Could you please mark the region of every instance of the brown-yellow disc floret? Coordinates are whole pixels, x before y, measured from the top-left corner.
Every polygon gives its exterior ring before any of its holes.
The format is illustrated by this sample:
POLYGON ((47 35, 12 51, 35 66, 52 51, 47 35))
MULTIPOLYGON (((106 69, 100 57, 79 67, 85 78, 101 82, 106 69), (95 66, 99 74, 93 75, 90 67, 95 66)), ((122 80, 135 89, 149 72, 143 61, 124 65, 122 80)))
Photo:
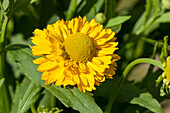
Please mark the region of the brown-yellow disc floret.
POLYGON ((81 33, 74 33, 76 34, 72 34, 68 35, 66 39, 65 40, 65 50, 69 56, 71 60, 73 60, 77 62, 86 62, 92 59, 93 55, 94 57, 95 49, 94 44, 92 38, 91 38, 85 34, 81 33))

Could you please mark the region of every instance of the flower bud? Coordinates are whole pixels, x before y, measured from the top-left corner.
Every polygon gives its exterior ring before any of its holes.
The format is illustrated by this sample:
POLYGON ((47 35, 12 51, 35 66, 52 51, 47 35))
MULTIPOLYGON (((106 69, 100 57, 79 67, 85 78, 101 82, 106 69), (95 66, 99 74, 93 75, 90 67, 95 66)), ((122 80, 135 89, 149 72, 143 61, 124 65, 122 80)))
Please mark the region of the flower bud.
POLYGON ((103 24, 106 22, 106 17, 103 13, 99 13, 95 15, 95 20, 100 23, 103 24))
POLYGON ((164 8, 169 10, 170 8, 170 0, 162 0, 163 9, 164 8))

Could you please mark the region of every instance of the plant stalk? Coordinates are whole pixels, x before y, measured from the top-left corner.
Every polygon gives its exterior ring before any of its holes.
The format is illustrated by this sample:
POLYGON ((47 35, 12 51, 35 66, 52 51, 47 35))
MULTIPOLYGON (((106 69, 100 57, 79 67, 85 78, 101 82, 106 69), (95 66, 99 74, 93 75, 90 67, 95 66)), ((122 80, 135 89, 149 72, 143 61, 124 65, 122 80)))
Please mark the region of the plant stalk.
MULTIPOLYGON (((6 56, 6 52, 2 50, 5 48, 5 38, 6 30, 9 19, 7 16, 7 15, 4 14, 4 16, 2 26, 0 40, 0 79, 3 78, 5 78, 5 64, 6 56)), ((1 101, 0 101, 2 105, 2 112, 7 113, 11 112, 10 111, 10 101, 7 87, 5 83, 4 83, 0 89, 0 92, 3 92, 1 93, 0 94, 1 101)))
POLYGON ((146 63, 154 65, 162 69, 163 71, 162 63, 156 60, 147 58, 141 58, 136 60, 135 60, 128 65, 123 72, 123 73, 116 86, 115 89, 113 89, 111 96, 109 99, 109 101, 106 107, 106 109, 104 113, 110 113, 111 111, 112 106, 118 94, 120 89, 124 82, 128 74, 132 68, 136 65, 140 63, 146 63))
MULTIPOLYGON (((149 38, 143 37, 141 39, 148 43, 155 45, 157 43, 158 43, 158 47, 164 47, 164 43, 160 42, 157 41, 149 38)), ((170 50, 170 46, 167 45, 167 49, 170 50)))

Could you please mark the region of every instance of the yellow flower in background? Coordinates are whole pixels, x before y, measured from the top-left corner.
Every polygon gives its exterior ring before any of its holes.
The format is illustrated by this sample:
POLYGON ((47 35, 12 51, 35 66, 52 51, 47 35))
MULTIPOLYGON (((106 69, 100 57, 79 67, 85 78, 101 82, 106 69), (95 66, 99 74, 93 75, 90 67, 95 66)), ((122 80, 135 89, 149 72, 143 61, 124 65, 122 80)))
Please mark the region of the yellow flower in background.
POLYGON ((167 58, 165 63, 163 63, 163 65, 164 71, 162 75, 164 79, 163 80, 163 81, 168 87, 169 85, 169 89, 170 88, 169 84, 170 86, 169 82, 170 84, 170 56, 168 57, 167 58))
POLYGON ((121 58, 117 54, 113 54, 117 49, 118 42, 115 42, 116 39, 115 34, 111 29, 104 29, 103 26, 98 23, 93 18, 89 23, 85 16, 84 18, 79 17, 73 19, 69 21, 60 20, 51 25, 47 25, 47 29, 40 30, 36 28, 34 32, 35 36, 31 38, 33 44, 35 44, 32 48, 32 54, 35 56, 42 56, 32 61, 36 64, 39 64, 37 71, 43 72, 41 79, 45 80, 45 84, 55 83, 56 87, 61 85, 65 86, 70 85, 77 85, 80 91, 84 91, 83 92, 95 90, 95 85, 99 85, 100 83, 105 81, 105 77, 110 78, 114 75, 117 65, 115 61, 119 60, 121 58))

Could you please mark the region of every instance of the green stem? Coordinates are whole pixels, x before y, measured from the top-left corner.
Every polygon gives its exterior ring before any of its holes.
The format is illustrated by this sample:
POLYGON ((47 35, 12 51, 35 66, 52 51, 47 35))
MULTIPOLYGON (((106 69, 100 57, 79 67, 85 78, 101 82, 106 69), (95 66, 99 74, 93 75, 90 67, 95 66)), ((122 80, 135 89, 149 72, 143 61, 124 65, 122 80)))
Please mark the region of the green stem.
POLYGON ((5 54, 6 54, 3 50, 5 46, 5 35, 8 22, 8 18, 5 14, 4 16, 4 20, 2 26, 0 40, 0 77, 1 79, 4 75, 4 71, 5 61, 5 54))
POLYGON ((32 104, 31 107, 31 112, 33 113, 37 113, 36 109, 35 108, 34 104, 32 104))
POLYGON ((123 73, 116 86, 115 89, 113 89, 111 96, 108 103, 106 107, 106 109, 104 113, 110 113, 111 111, 112 106, 119 92, 119 91, 125 80, 125 79, 132 68, 136 65, 140 63, 148 63, 156 66, 162 69, 163 69, 162 64, 162 63, 156 60, 147 58, 141 58, 136 60, 135 60, 128 65, 123 72, 123 73))
POLYGON ((66 20, 70 20, 73 16, 77 7, 77 0, 71 0, 67 13, 66 18, 66 20))
POLYGON ((104 13, 106 16, 108 11, 107 10, 107 6, 108 0, 105 0, 105 5, 104 3, 105 6, 104 13))
MULTIPOLYGON (((141 39, 148 43, 155 45, 155 43, 158 43, 158 47, 164 47, 164 43, 156 41, 156 40, 151 39, 144 37, 141 38, 141 39)), ((170 46, 167 46, 167 49, 170 50, 170 46)))
POLYGON ((168 48, 168 36, 165 36, 164 39, 164 48, 163 46, 164 52, 164 56, 165 58, 168 57, 167 46, 168 48))
MULTIPOLYGON (((2 25, 0 40, 0 78, 5 78, 5 73, 4 75, 5 71, 5 66, 6 52, 3 51, 3 50, 5 46, 5 35, 8 22, 9 18, 7 17, 8 16, 4 14, 4 19, 2 25)), ((1 112, 8 113, 10 112, 10 101, 8 92, 6 84, 4 83, 0 89, 0 92, 2 92, 0 95, 1 101, 0 101, 2 104, 2 109, 3 111, 1 112)))
POLYGON ((105 6, 104 13, 106 16, 107 20, 109 20, 109 19, 114 17, 116 14, 116 0, 105 0, 105 5, 104 3, 105 6))

